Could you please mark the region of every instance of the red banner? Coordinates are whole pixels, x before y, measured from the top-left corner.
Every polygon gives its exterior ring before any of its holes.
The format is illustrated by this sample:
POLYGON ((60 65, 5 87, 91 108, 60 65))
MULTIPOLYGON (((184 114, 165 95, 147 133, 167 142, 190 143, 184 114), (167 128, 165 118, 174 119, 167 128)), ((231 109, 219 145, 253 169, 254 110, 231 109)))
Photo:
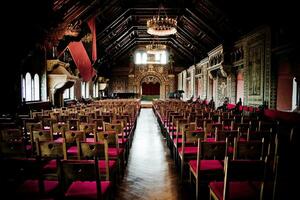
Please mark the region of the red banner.
POLYGON ((96 74, 95 70, 92 66, 91 62, 85 49, 81 41, 79 42, 70 42, 70 44, 68 46, 69 50, 74 61, 80 73, 80 74, 84 81, 88 81, 92 79, 92 77, 96 74))
POLYGON ((88 22, 88 25, 91 31, 92 37, 92 60, 94 63, 97 59, 97 52, 96 39, 97 41, 96 34, 95 18, 96 17, 91 18, 88 22))

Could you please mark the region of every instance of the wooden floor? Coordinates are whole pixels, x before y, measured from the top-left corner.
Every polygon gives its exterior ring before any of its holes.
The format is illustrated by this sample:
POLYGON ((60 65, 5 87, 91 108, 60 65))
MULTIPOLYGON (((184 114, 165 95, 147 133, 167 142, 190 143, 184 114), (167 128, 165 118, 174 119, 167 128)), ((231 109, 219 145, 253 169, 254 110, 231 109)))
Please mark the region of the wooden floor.
POLYGON ((187 191, 182 189, 179 183, 179 177, 173 161, 170 157, 169 152, 165 144, 165 142, 161 134, 159 125, 153 112, 152 109, 147 108, 143 108, 138 118, 135 134, 130 153, 129 159, 124 178, 117 190, 116 199, 123 200, 130 200, 134 199, 145 200, 170 200, 193 199, 187 191))

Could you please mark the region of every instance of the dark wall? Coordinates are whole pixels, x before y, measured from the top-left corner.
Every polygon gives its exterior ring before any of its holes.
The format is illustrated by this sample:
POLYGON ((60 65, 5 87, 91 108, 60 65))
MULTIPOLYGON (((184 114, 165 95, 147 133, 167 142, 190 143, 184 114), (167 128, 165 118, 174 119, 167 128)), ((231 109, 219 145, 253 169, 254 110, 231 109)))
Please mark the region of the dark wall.
POLYGON ((0 109, 0 113, 7 112, 15 113, 21 102, 21 97, 20 82, 21 72, 30 68, 29 71, 39 71, 40 67, 42 67, 39 63, 42 58, 40 56, 46 31, 50 25, 54 21, 50 19, 51 15, 51 9, 50 0, 37 1, 33 0, 26 1, 17 1, 19 2, 10 1, 6 2, 6 6, 1 7, 8 12, 1 12, 1 18, 3 22, 2 29, 2 34, 5 33, 2 38, 2 50, 1 61, 0 84, 1 98, 0 109), (41 59, 34 59, 38 57, 41 59))

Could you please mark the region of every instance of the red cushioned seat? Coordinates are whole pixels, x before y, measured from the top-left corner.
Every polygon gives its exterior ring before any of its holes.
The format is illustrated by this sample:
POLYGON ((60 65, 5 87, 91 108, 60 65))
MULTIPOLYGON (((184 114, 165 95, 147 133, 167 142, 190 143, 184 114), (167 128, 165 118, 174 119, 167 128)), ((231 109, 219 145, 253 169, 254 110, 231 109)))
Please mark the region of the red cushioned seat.
POLYGON ((72 155, 77 155, 78 153, 78 151, 77 146, 72 146, 67 150, 67 154, 68 153, 72 155))
POLYGON ((118 141, 119 144, 124 144, 129 140, 127 138, 121 139, 123 138, 119 138, 118 141))
POLYGON ((26 151, 28 151, 32 150, 32 146, 30 145, 26 145, 26 151))
POLYGON ((43 170, 45 172, 50 172, 48 171, 53 172, 57 170, 57 163, 55 159, 49 161, 44 165, 43 170))
POLYGON ((108 151, 108 156, 111 157, 117 157, 122 154, 124 153, 124 148, 119 148, 119 153, 118 155, 117 148, 110 148, 109 146, 108 151))
MULTIPOLYGON (((106 172, 106 164, 105 160, 99 160, 98 163, 100 171, 101 174, 105 174, 106 172)), ((117 163, 117 161, 115 160, 109 160, 108 166, 110 170, 116 167, 117 163)))
POLYGON ((62 143, 64 140, 64 138, 60 137, 54 140, 56 142, 62 143))
MULTIPOLYGON (((259 199, 260 193, 260 184, 259 182, 241 181, 234 181, 229 183, 229 199, 234 200, 250 200, 259 199)), ((210 182, 209 186, 211 191, 219 198, 217 199, 223 199, 223 194, 224 182, 210 182)))
MULTIPOLYGON (((184 149, 184 153, 187 154, 197 154, 197 147, 185 147, 184 149)), ((178 150, 179 153, 182 154, 182 147, 179 147, 178 150)))
POLYGON ((233 154, 234 150, 235 149, 231 146, 228 147, 228 152, 229 154, 233 154))
MULTIPOLYGON (((66 192, 65 195, 66 197, 82 199, 97 199, 97 193, 96 182, 94 181, 74 181, 70 186, 66 192)), ((101 181, 101 194, 104 195, 107 191, 110 186, 111 186, 111 182, 109 181, 101 181)))
POLYGON ((206 140, 204 141, 209 142, 215 142, 215 138, 206 138, 206 140))
POLYGON ((87 139, 86 137, 86 142, 95 142, 95 139, 90 137, 88 137, 87 139))
MULTIPOLYGON (((200 170, 203 171, 219 171, 217 170, 223 171, 223 167, 222 163, 218 160, 201 160, 200 163, 200 170)), ((191 160, 189 161, 189 165, 190 165, 192 170, 195 172, 196 172, 197 164, 197 160, 191 160)))

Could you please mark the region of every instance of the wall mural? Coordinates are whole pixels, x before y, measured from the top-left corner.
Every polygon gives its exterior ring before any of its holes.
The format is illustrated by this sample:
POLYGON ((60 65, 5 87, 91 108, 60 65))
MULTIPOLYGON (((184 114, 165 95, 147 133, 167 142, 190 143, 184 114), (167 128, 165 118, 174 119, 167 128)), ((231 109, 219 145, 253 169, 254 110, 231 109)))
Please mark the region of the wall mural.
POLYGON ((249 95, 260 95, 261 93, 262 86, 263 66, 263 46, 264 45, 260 44, 253 47, 249 48, 249 64, 248 62, 249 70, 249 95))
POLYGON ((116 93, 120 93, 127 92, 127 88, 128 82, 126 79, 114 79, 113 81, 112 79, 111 87, 111 91, 114 91, 116 93))
POLYGON ((270 92, 271 83, 270 85, 271 77, 271 62, 270 53, 271 55, 270 30, 267 28, 259 30, 245 39, 246 43, 246 54, 245 70, 244 68, 245 74, 244 90, 245 104, 253 106, 257 106, 261 105, 265 101, 271 107, 275 106, 271 103, 270 92))

